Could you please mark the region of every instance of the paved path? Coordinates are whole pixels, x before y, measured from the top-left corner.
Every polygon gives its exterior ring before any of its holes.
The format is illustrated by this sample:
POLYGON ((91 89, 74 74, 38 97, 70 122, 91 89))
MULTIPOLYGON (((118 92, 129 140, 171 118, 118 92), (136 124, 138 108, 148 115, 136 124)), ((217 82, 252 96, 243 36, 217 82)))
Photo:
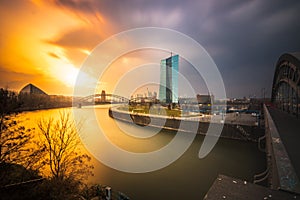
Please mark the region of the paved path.
POLYGON ((280 136, 283 143, 288 154, 292 164, 298 177, 300 177, 300 119, 298 119, 294 116, 288 114, 280 110, 273 108, 268 108, 269 111, 275 124, 280 136))
POLYGON ((242 180, 229 177, 223 175, 219 175, 206 195, 205 200, 216 200, 216 199, 220 200, 224 199, 235 200, 262 200, 266 199, 275 200, 282 200, 297 199, 300 197, 297 195, 286 192, 276 190, 272 190, 268 188, 258 185, 247 182, 242 180))

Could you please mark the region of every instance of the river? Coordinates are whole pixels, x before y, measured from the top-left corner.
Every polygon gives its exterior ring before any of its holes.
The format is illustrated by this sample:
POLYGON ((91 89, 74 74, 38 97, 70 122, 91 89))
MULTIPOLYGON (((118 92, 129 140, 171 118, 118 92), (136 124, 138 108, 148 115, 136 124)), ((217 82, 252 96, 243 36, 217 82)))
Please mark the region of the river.
MULTIPOLYGON (((133 200, 140 200, 181 199, 198 200, 203 198, 218 175, 221 174, 249 181, 252 181, 255 174, 262 172, 265 168, 265 154, 259 151, 256 144, 247 142, 227 139, 219 139, 216 145, 210 153, 203 159, 198 159, 198 153, 204 137, 198 134, 191 145, 183 155, 173 163, 166 167, 156 171, 144 173, 128 173, 119 171, 111 168, 103 164, 93 157, 91 162, 94 166, 94 176, 89 178, 88 183, 93 184, 109 185, 115 190, 123 192, 133 200)), ((87 117, 89 112, 95 112, 98 122, 111 142, 122 149, 133 152, 150 152, 158 149, 169 143, 173 139, 176 132, 172 131, 162 131, 149 138, 136 139, 126 134, 119 128, 118 124, 122 124, 122 127, 129 128, 139 129, 138 131, 143 132, 143 127, 133 127, 132 125, 122 122, 117 122, 108 116, 108 105, 102 105, 104 106, 75 108, 77 113, 82 113, 83 118, 83 125, 82 130, 87 136, 93 132, 99 130, 89 125, 87 117)), ((63 109, 56 109, 26 112, 19 115, 19 119, 28 127, 34 127, 38 119, 46 117, 58 118, 60 111, 72 112, 72 108, 65 108, 63 109)), ((151 128, 144 131, 151 135, 151 128)), ((104 153, 106 149, 101 149, 104 153)), ((92 138, 96 141, 98 138, 92 138)))

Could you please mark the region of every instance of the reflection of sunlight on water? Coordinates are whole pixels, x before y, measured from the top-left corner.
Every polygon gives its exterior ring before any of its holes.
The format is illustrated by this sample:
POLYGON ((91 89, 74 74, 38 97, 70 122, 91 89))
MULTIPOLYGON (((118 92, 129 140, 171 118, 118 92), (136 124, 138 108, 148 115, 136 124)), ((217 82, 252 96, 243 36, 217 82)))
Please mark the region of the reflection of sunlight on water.
MULTIPOLYGON (((92 163, 95 167, 94 172, 95 176, 89 178, 88 182, 95 184, 99 184, 108 185, 117 190, 123 192, 132 199, 141 199, 145 200, 150 199, 202 199, 219 173, 247 180, 251 180, 254 174, 264 170, 265 154, 258 151, 256 144, 224 139, 220 139, 217 144, 208 156, 203 159, 198 158, 199 149, 203 141, 203 137, 198 135, 188 150, 176 161, 167 167, 160 170, 149 173, 135 174, 121 172, 110 168, 104 165, 92 157, 92 163)), ((82 134, 89 138, 90 132, 97 130, 89 124, 89 118, 90 114, 95 112, 99 123, 109 140, 116 145, 125 150, 136 152, 147 152, 159 149, 169 143, 174 136, 174 132, 163 131, 150 138, 144 139, 135 138, 124 133, 120 130, 115 121, 108 116, 108 107, 111 105, 100 105, 93 109, 93 107, 73 108, 80 113, 83 120, 82 134)), ((56 109, 28 112, 21 113, 18 118, 26 127, 31 128, 36 127, 36 122, 41 118, 53 117, 54 119, 58 119, 60 111, 72 112, 72 108, 56 109)), ((97 146, 105 153, 105 149, 101 149, 104 147, 97 146)), ((130 126, 130 124, 124 124, 124 126, 130 126)), ((143 132, 143 126, 139 129, 143 132)), ((92 138, 96 141, 98 138, 92 138)), ((82 150, 83 153, 88 151, 82 150)))
MULTIPOLYGON (((152 137, 143 139, 144 138, 139 138, 133 137, 123 132, 119 127, 115 120, 108 116, 108 109, 111 105, 99 105, 94 107, 92 106, 86 106, 80 109, 79 108, 80 117, 82 124, 80 133, 83 139, 89 136, 91 132, 97 131, 97 127, 90 126, 89 120, 91 115, 95 112, 98 122, 103 131, 107 137, 112 143, 125 150, 133 152, 150 152, 161 148, 170 142, 177 132, 171 131, 165 131, 154 128, 148 128, 136 126, 133 127, 131 124, 118 121, 124 128, 129 130, 133 128, 137 129, 137 131, 142 133, 147 131, 148 133, 161 131, 152 137)), ((72 108, 66 108, 62 109, 54 109, 37 111, 25 112, 18 115, 18 120, 26 127, 31 128, 35 128, 36 132, 35 136, 38 136, 37 132, 38 132, 37 122, 42 119, 47 119, 52 118, 55 120, 59 119, 60 112, 69 112, 73 118, 72 108)), ((92 140, 96 141, 97 137, 92 140)))
MULTIPOLYGON (((155 132, 159 131, 155 128, 151 129, 143 127, 134 126, 131 124, 118 121, 118 123, 113 119, 108 116, 108 111, 107 107, 98 107, 94 110, 97 118, 97 121, 105 134, 110 141, 114 144, 123 149, 133 152, 150 152, 159 149, 164 146, 171 141, 175 133, 168 131, 169 132, 163 131, 166 134, 157 134, 150 138, 145 139, 133 137, 125 133, 119 128, 118 124, 121 123, 123 127, 127 127, 128 129, 133 128, 137 129, 137 131, 142 133, 144 131, 151 132, 155 132)), ((88 127, 88 131, 95 131, 96 127, 88 127)), ((87 128, 88 124, 87 122, 83 128, 87 128)), ((89 112, 88 110, 81 112, 89 112)))
MULTIPOLYGON (((61 109, 56 109, 42 110, 26 112, 20 113, 16 118, 20 126, 24 126, 27 129, 29 129, 33 130, 32 135, 33 133, 33 138, 32 143, 28 144, 33 146, 29 146, 29 147, 40 148, 43 148, 34 143, 38 142, 44 139, 44 136, 41 135, 38 127, 38 123, 39 121, 43 121, 54 120, 53 122, 57 120, 60 120, 60 115, 64 113, 65 114, 70 114, 70 120, 74 121, 73 120, 72 109, 68 108, 59 108, 61 109)), ((50 175, 50 169, 47 167, 42 169, 42 173, 47 176, 50 175)), ((83 146, 84 145, 80 145, 77 147, 79 151, 83 151, 84 152, 86 151, 83 146)), ((78 139, 80 140, 79 136, 78 139)))

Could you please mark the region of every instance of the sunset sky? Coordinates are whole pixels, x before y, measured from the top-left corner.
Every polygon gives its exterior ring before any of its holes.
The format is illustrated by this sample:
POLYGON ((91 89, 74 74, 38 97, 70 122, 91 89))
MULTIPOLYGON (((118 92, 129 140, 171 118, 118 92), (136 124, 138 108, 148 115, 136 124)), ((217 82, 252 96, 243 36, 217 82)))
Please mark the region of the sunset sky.
MULTIPOLYGON (((208 52, 220 70, 229 97, 261 96, 261 89, 266 88, 268 96, 270 94, 276 62, 280 55, 286 52, 300 51, 300 11, 300 2, 296 0, 292 1, 274 1, 270 2, 258 0, 245 1, 239 0, 220 1, 216 0, 205 1, 191 0, 184 1, 174 0, 163 1, 159 0, 128 0, 51 0, 47 1, 37 0, 20 1, 2 0, 0 4, 0 25, 1 29, 0 46, 0 87, 6 87, 18 91, 28 83, 32 83, 49 94, 57 94, 72 95, 74 82, 78 71, 85 59, 98 44, 112 35, 133 28, 149 26, 168 28, 184 33, 200 43, 208 52)), ((123 58, 123 64, 130 66, 131 60, 123 58)), ((192 70, 186 70, 184 74, 192 74, 192 70)), ((109 86, 104 84, 103 89, 110 90, 109 86)), ((193 83, 197 85, 197 80, 191 78, 193 83)), ((119 69, 115 69, 112 74, 116 73, 119 69)))

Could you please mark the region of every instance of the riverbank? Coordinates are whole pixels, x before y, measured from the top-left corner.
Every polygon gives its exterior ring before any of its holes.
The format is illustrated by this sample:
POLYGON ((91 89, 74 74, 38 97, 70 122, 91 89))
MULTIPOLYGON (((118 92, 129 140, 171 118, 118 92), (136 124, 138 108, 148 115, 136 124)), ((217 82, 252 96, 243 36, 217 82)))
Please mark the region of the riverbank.
MULTIPOLYGON (((192 131, 187 127, 197 127, 196 133, 202 135, 206 135, 208 129, 210 124, 213 123, 213 125, 219 126, 223 124, 223 128, 220 137, 223 138, 239 140, 257 142, 258 138, 262 136, 264 132, 264 130, 258 126, 253 125, 245 123, 243 124, 231 123, 227 123, 228 120, 222 119, 222 116, 219 116, 219 122, 211 122, 210 118, 188 117, 173 117, 160 115, 156 115, 137 113, 133 113, 120 110, 116 107, 109 109, 109 116, 114 119, 120 120, 129 123, 133 123, 140 126, 147 126, 169 130, 176 130, 189 133, 192 131), (183 121, 186 125, 182 127, 180 125, 183 121)), ((217 137, 219 135, 214 135, 217 137)))
POLYGON ((54 109, 65 108, 69 108, 74 107, 72 103, 67 103, 65 104, 61 104, 49 106, 45 106, 33 107, 28 107, 30 106, 24 107, 20 107, 15 110, 17 112, 24 112, 31 111, 46 110, 54 109))
MULTIPOLYGON (((86 148, 82 148, 82 152, 88 153, 92 158, 91 163, 94 167, 93 174, 85 184, 92 185, 100 184, 103 185, 108 185, 114 190, 121 191, 127 195, 131 199, 141 199, 145 200, 162 199, 187 199, 194 200, 203 199, 205 195, 219 174, 223 174, 229 176, 249 181, 253 181, 253 176, 265 170, 265 153, 259 151, 256 143, 229 139, 219 139, 212 151, 203 159, 198 159, 199 149, 203 143, 204 135, 197 134, 191 145, 177 161, 162 169, 147 173, 128 173, 119 171, 105 165, 90 154, 86 148)), ((15 119, 21 121, 24 126, 34 128, 38 119, 42 118, 52 118, 54 121, 59 119, 59 112, 64 112, 73 113, 75 109, 80 118, 85 119, 82 124, 82 133, 86 139, 90 138, 92 142, 99 141, 99 130, 98 125, 100 125, 106 136, 113 144, 126 151, 137 153, 137 154, 156 151, 162 148, 175 138, 176 131, 172 131, 160 130, 158 134, 156 128, 149 128, 146 130, 141 126, 136 125, 132 127, 132 123, 127 123, 120 121, 118 123, 108 115, 110 105, 100 105, 96 106, 84 106, 79 109, 66 108, 54 110, 53 109, 30 112, 24 112, 15 119), (147 138, 132 137, 130 133, 140 133, 154 136, 147 138), (91 122, 94 115, 97 117, 96 126, 91 122), (122 130, 129 131, 128 134, 122 130)), ((90 146, 97 149, 102 155, 109 156, 107 149, 104 145, 90 146)), ((129 162, 121 156, 120 156, 111 157, 120 162, 129 162)), ((158 162, 156 159, 152 162, 158 162)))

